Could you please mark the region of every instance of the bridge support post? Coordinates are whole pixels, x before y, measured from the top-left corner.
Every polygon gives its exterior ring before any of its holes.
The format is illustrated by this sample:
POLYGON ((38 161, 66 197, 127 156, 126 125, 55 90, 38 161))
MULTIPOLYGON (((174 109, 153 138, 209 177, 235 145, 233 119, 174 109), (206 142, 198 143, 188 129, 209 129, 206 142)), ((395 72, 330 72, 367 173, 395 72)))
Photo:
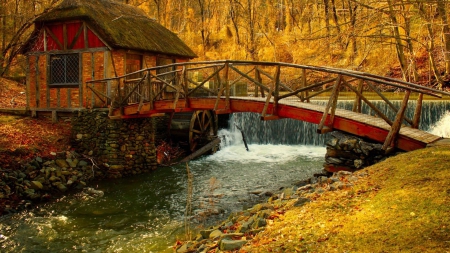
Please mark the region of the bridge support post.
MULTIPOLYGON (((356 96, 353 106, 352 111, 355 112, 361 113, 362 107, 362 100, 360 96, 356 96)), ((363 88, 364 80, 361 79, 358 84, 358 89, 357 89, 360 94, 364 93, 363 92, 363 88)))
POLYGON ((419 126, 421 114, 422 109, 423 93, 420 93, 418 98, 416 106, 412 123, 412 127, 417 129, 419 126))
POLYGON ((397 138, 399 132, 404 118, 404 114, 406 110, 409 98, 411 92, 410 90, 406 90, 401 106, 397 113, 396 117, 386 138, 382 148, 387 153, 388 153, 395 147, 397 138))
POLYGON ((338 99, 340 84, 341 86, 342 75, 339 75, 334 86, 333 90, 326 107, 322 116, 322 118, 318 126, 317 133, 322 134, 329 132, 333 130, 332 127, 334 120, 335 111, 337 104, 337 99, 338 99), (331 108, 331 112, 329 122, 328 121, 329 126, 325 126, 325 124, 327 120, 330 108, 331 108))
MULTIPOLYGON (((307 86, 306 75, 306 69, 302 68, 301 85, 301 87, 302 89, 306 87, 307 86)), ((301 101, 304 102, 305 100, 309 103, 310 101, 309 96, 309 92, 306 90, 301 92, 301 101)))

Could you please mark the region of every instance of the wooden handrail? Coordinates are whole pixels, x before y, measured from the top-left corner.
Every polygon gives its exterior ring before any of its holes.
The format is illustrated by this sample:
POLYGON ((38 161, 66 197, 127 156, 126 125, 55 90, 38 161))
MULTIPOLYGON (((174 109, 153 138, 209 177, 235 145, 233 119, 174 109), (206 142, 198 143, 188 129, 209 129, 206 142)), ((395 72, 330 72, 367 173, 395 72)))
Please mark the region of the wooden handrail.
MULTIPOLYGON (((185 108, 189 108, 190 98, 198 95, 196 91, 201 90, 206 91, 207 96, 215 96, 214 110, 225 113, 231 110, 231 89, 239 82, 243 82, 254 87, 254 97, 266 97, 264 106, 261 113, 264 120, 278 118, 279 103, 281 99, 292 98, 301 103, 308 103, 312 99, 325 92, 331 91, 331 95, 323 113, 318 128, 318 132, 324 133, 333 129, 333 122, 338 100, 343 99, 342 91, 346 90, 351 92, 355 96, 351 110, 356 113, 362 113, 362 100, 379 117, 394 128, 384 147, 389 148, 394 145, 396 136, 403 120, 407 122, 413 127, 418 128, 421 111, 421 104, 424 94, 435 97, 450 96, 450 92, 442 91, 397 79, 357 71, 288 63, 243 61, 237 60, 223 60, 219 61, 186 62, 148 68, 117 77, 87 81, 87 87, 92 90, 92 96, 105 104, 111 102, 111 111, 114 107, 123 111, 125 106, 131 103, 139 103, 137 114, 144 110, 153 110, 156 100, 173 99, 172 111, 183 106, 179 105, 182 98, 185 108), (408 95, 412 92, 417 92, 419 96, 413 119, 408 119, 404 114, 405 101, 399 108, 379 90, 386 87, 404 90, 408 95), (391 119, 385 114, 363 94, 363 90, 373 90, 389 108, 397 114, 396 120, 391 119), (200 71, 206 77, 199 82, 192 80, 190 73, 200 71), (93 84, 104 84, 114 81, 113 87, 101 85, 103 87, 110 87, 110 92, 93 84), (291 85, 285 73, 294 75, 297 82, 291 85), (215 83, 214 89, 204 87, 207 82, 215 83), (143 78, 131 79, 125 79, 137 74, 142 74, 143 78), (171 76, 170 80, 166 80, 165 76, 171 76), (271 104, 272 111, 268 112, 271 104), (145 102, 150 105, 144 107, 145 102), (168 70, 162 73, 161 69, 168 70), (220 102, 225 100, 225 105, 220 102)), ((402 100, 408 100, 409 96, 402 100)), ((348 95, 343 98, 348 99, 348 95)))

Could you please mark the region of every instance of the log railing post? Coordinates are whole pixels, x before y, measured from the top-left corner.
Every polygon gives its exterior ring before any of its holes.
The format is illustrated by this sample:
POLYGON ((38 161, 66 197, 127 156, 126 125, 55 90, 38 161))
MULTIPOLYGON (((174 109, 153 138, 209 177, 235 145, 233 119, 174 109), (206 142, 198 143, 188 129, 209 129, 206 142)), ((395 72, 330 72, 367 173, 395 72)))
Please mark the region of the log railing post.
MULTIPOLYGON (((228 67, 228 63, 225 63, 224 68, 224 78, 223 83, 220 78, 220 77, 218 78, 219 82, 218 88, 218 92, 216 100, 214 107, 214 111, 217 111, 220 99, 223 93, 227 86, 226 84, 229 82, 228 79, 228 72, 229 68, 228 67)), ((229 102, 228 100, 228 105, 227 105, 229 108, 229 102)), ((219 76, 219 73, 218 74, 219 76)))
POLYGON ((265 106, 264 104, 263 110, 261 114, 261 119, 264 119, 266 116, 268 107, 270 103, 270 98, 271 100, 273 90, 272 87, 270 87, 267 98, 266 99, 265 106))
POLYGON ((182 89, 181 82, 183 82, 184 76, 185 78, 186 67, 184 66, 183 65, 181 73, 180 78, 176 78, 176 82, 174 86, 175 88, 175 96, 172 110, 176 110, 177 105, 179 98, 181 90, 182 89), (178 80, 179 79, 181 80, 178 80))
POLYGON ((184 92, 185 96, 185 108, 189 108, 189 88, 188 73, 187 75, 188 67, 186 66, 182 66, 186 69, 185 70, 182 74, 182 79, 180 83, 181 86, 182 84, 182 88, 184 92))
POLYGON ((278 114, 278 106, 280 83, 280 77, 281 69, 280 65, 277 65, 275 74, 274 85, 274 103, 272 115, 277 116, 278 114))
MULTIPOLYGON (((262 83, 262 79, 260 71, 256 68, 255 74, 255 78, 257 82, 261 84, 262 83)), ((262 99, 263 98, 265 97, 264 90, 261 86, 260 90, 262 99)), ((258 87, 255 83, 256 95, 255 97, 258 97, 258 93, 257 95, 258 89, 258 87)))
MULTIPOLYGON (((307 86, 306 81, 306 69, 303 68, 302 71, 301 84, 301 88, 305 88, 307 86)), ((303 103, 306 97, 306 102, 310 102, 309 96, 309 92, 307 91, 303 92, 301 92, 301 100, 303 103)))
MULTIPOLYGON (((353 104, 353 106, 352 111, 355 112, 361 113, 362 109, 362 100, 360 96, 356 95, 355 100, 353 104)), ((362 79, 360 79, 358 85, 357 91, 361 94, 363 93, 363 88, 364 80, 362 79)))
MULTIPOLYGON (((258 68, 255 68, 255 79, 258 80, 260 79, 260 74, 258 68)), ((258 95, 258 88, 259 88, 255 83, 254 97, 258 97, 259 93, 258 95)))
POLYGON ((334 117, 335 108, 337 104, 337 100, 339 95, 339 91, 341 83, 342 77, 343 76, 339 75, 334 85, 333 90, 331 94, 328 102, 325 109, 320 122, 318 126, 317 133, 322 134, 332 131, 332 128, 334 117), (333 107, 331 113, 329 125, 332 127, 328 127, 324 128, 326 120, 327 119, 330 108, 331 107, 333 107))
POLYGON ((153 110, 154 106, 155 94, 154 95, 155 89, 155 84, 153 82, 153 76, 149 70, 149 74, 147 78, 148 79, 149 95, 149 100, 150 110, 153 110))
POLYGON ((419 93, 419 97, 418 97, 416 106, 412 123, 412 128, 416 128, 417 129, 419 127, 421 114, 422 108, 423 97, 423 93, 419 93))
POLYGON ((404 114, 406 110, 409 98, 411 92, 410 90, 406 90, 401 106, 396 115, 395 121, 394 121, 388 134, 382 147, 383 151, 384 149, 386 153, 388 153, 395 147, 397 139, 398 134, 400 130, 402 123, 404 119, 404 114))
POLYGON ((122 88, 124 85, 123 86, 124 78, 120 78, 118 82, 117 95, 119 106, 120 114, 123 115, 123 104, 121 103, 122 101, 122 88))
POLYGON ((225 110, 230 110, 230 85, 228 81, 229 69, 229 64, 230 63, 226 62, 224 67, 225 83, 225 91, 226 101, 225 110))

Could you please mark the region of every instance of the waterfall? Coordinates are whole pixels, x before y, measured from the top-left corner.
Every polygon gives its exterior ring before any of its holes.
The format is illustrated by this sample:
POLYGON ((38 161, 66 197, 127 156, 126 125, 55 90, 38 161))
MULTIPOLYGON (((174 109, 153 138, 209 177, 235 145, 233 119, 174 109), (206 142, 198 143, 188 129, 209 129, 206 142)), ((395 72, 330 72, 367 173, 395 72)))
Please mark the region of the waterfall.
POLYGON ((450 138, 450 111, 446 111, 442 118, 437 122, 431 126, 429 131, 433 134, 447 138, 450 138))
POLYGON ((242 128, 249 143, 258 144, 284 144, 288 145, 299 144, 305 145, 324 146, 326 135, 320 135, 316 133, 317 125, 311 123, 290 119, 284 119, 269 121, 264 121, 260 120, 260 115, 255 113, 234 113, 230 118, 230 124, 231 132, 234 132, 235 124, 242 128))
MULTIPOLYGON (((328 136, 327 134, 321 135, 316 133, 317 125, 292 119, 284 119, 269 121, 260 121, 260 114, 252 113, 235 113, 230 116, 228 135, 228 141, 243 141, 240 132, 236 129, 235 124, 242 128, 249 143, 256 144, 268 144, 305 145, 324 146, 328 136)), ((446 125, 450 127, 450 101, 431 101, 423 101, 422 108, 422 113, 419 126, 420 130, 428 131, 441 136, 450 136, 450 129, 443 133, 446 125), (435 129, 440 129, 441 132, 431 132, 435 129)), ((384 101, 370 101, 391 119, 395 119, 395 114, 384 101)), ((405 114, 408 118, 413 119, 416 101, 410 101, 405 114)), ((338 108, 351 110, 353 105, 353 101, 339 101, 338 108)), ((362 112, 374 114, 367 104, 363 103, 362 112)), ((397 108, 400 107, 401 101, 391 101, 397 108)), ((326 104, 326 101, 314 101, 314 103, 321 104, 326 104)))

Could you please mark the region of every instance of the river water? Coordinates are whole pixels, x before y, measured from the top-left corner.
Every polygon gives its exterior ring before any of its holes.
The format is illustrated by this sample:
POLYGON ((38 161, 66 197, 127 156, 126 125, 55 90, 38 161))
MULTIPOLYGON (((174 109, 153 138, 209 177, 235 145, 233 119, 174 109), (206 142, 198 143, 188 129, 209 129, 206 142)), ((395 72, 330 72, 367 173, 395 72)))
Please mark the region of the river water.
MULTIPOLYGON (((281 186, 288 187, 321 171, 325 153, 324 144, 326 137, 315 134, 315 126, 301 122, 287 119, 277 121, 261 122, 256 114, 245 113, 232 116, 230 120, 230 129, 221 130, 219 134, 222 138, 222 149, 216 153, 190 162, 189 167, 193 177, 192 211, 185 216, 186 200, 188 185, 186 164, 160 168, 154 172, 121 179, 94 182, 91 187, 104 192, 104 196, 85 200, 78 195, 64 197, 53 203, 44 204, 33 210, 0 218, 0 252, 173 252, 174 241, 185 239, 184 227, 187 216, 192 229, 200 229, 226 217, 232 212, 242 210, 266 199, 264 192, 277 192, 281 186), (249 152, 244 146, 241 133, 236 129, 236 125, 242 127, 249 143, 249 152)), ((447 110, 448 104, 436 110, 426 109, 422 128, 427 129, 436 124, 440 128, 450 121, 450 115, 444 116, 447 110)))

